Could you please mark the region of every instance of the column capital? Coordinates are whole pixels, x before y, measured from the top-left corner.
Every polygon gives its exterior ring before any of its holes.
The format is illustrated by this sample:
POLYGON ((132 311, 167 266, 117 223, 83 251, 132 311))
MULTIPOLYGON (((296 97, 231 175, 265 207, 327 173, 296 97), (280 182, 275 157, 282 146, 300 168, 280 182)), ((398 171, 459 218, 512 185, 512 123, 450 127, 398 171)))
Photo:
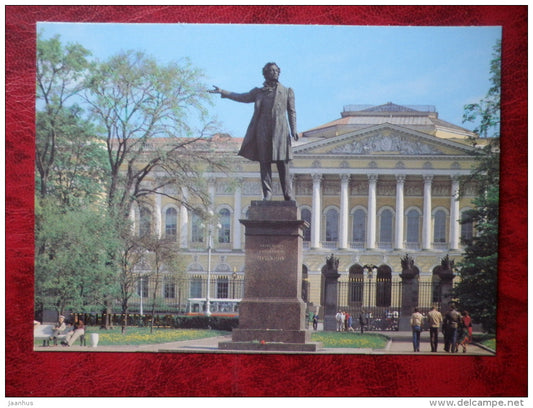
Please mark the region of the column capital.
POLYGON ((378 175, 376 174, 368 174, 368 180, 371 182, 377 182, 378 178, 378 175))
POLYGON ((431 183, 434 177, 433 175, 424 175, 423 178, 425 183, 431 183))
POLYGON ((350 182, 351 176, 350 174, 340 174, 339 176, 341 180, 341 182, 346 183, 350 182))
POLYGON ((398 174, 400 175, 396 175, 396 178, 397 184, 404 184, 404 183, 406 179, 406 175, 402 174, 398 174))
POLYGON ((318 173, 316 173, 312 175, 313 182, 316 183, 320 183, 323 177, 323 175, 318 173))

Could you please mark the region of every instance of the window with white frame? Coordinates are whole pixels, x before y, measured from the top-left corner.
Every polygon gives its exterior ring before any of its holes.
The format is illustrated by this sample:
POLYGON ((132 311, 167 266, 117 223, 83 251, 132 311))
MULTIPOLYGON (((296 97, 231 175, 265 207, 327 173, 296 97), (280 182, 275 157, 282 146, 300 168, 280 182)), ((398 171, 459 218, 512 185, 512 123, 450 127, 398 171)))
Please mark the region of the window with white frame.
POLYGON ((440 209, 435 212, 434 217, 434 234, 433 241, 436 243, 442 243, 446 242, 446 211, 440 209))
POLYGON ((306 241, 310 241, 311 239, 311 211, 307 208, 303 208, 301 211, 301 216, 302 220, 307 221, 309 225, 309 228, 304 228, 303 233, 303 240, 306 241))
POLYGON ((203 233, 202 220, 197 214, 193 213, 192 215, 191 224, 191 242, 196 243, 202 243, 203 241, 203 233))
POLYGON ((148 208, 144 207, 141 207, 139 211, 139 236, 142 237, 149 235, 151 232, 151 216, 152 218, 151 212, 148 208))
POLYGON ((352 233, 352 242, 364 242, 366 237, 366 212, 362 209, 358 209, 353 212, 352 233))
POLYGON ((171 207, 166 210, 165 215, 165 237, 172 241, 176 241, 177 237, 177 209, 171 207))
POLYGON ((220 224, 219 237, 218 239, 219 243, 230 243, 231 235, 231 218, 230 211, 226 208, 224 208, 219 211, 219 222, 220 224))
POLYGON ((325 236, 327 242, 333 242, 338 241, 339 229, 339 215, 337 210, 331 207, 326 213, 326 238, 325 236))
POLYGON ((393 212, 389 209, 384 209, 380 215, 380 230, 379 243, 386 245, 392 245, 393 229, 393 212))
POLYGON ((407 218, 406 241, 409 243, 419 243, 420 239, 420 213, 415 209, 410 209, 407 213, 407 218))

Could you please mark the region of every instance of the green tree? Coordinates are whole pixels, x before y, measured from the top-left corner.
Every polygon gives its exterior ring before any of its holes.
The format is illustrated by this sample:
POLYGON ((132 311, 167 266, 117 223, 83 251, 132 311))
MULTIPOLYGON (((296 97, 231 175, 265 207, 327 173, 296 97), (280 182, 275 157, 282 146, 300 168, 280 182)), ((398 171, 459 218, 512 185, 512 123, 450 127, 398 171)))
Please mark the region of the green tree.
POLYGON ((48 193, 50 179, 54 166, 57 166, 58 152, 66 150, 61 146, 64 142, 80 134, 86 136, 86 132, 81 132, 85 124, 79 121, 80 110, 73 102, 83 87, 83 79, 89 67, 88 59, 90 52, 78 44, 70 44, 63 46, 58 35, 46 41, 42 39, 42 33, 38 33, 37 44, 36 69, 36 169, 37 181, 36 186, 41 197, 45 197, 48 193))
POLYGON ((475 132, 482 136, 482 139, 472 141, 474 146, 481 146, 476 150, 475 157, 478 164, 470 176, 463 178, 461 185, 462 195, 467 186, 476 186, 476 195, 473 201, 474 208, 463 213, 462 224, 471 223, 474 227, 475 232, 471 238, 462 240, 466 250, 463 259, 458 265, 460 280, 455 289, 455 295, 458 299, 461 307, 469 311, 474 321, 481 324, 485 331, 494 332, 496 327, 498 253, 498 228, 499 206, 500 162, 499 136, 500 120, 500 83, 501 41, 495 45, 490 70, 492 84, 486 97, 478 103, 465 106, 464 122, 478 122, 475 132))
POLYGON ((207 120, 206 104, 210 102, 210 96, 205 92, 206 86, 200 82, 201 74, 186 62, 182 64, 174 63, 163 66, 143 53, 130 51, 113 56, 107 61, 99 64, 87 82, 85 98, 107 148, 107 155, 110 172, 107 194, 108 205, 125 218, 129 216, 134 201, 141 204, 146 197, 155 194, 167 195, 179 203, 190 207, 190 199, 196 198, 203 203, 209 202, 201 169, 220 165, 210 150, 208 137, 214 131, 213 123, 207 120), (189 198, 184 198, 177 187, 187 187, 189 198), (193 128, 188 124, 196 120, 203 124, 200 129, 193 128), (156 171, 158 175, 154 182, 146 182, 156 171))
POLYGON ((169 281, 174 282, 182 273, 178 272, 183 270, 183 263, 178 251, 176 243, 170 240, 151 235, 148 235, 141 238, 141 244, 146 250, 146 260, 151 270, 149 276, 152 283, 151 304, 151 312, 150 331, 152 334, 155 317, 155 312, 160 287, 159 284, 164 282, 166 277, 169 281))
POLYGON ((74 210, 61 208, 49 201, 40 201, 41 205, 36 206, 36 217, 39 221, 36 231, 36 239, 45 249, 36 255, 35 282, 36 304, 52 307, 60 314, 69 309, 78 312, 95 311, 96 305, 103 305, 106 298, 114 293, 115 269, 110 263, 110 254, 119 243, 116 238, 109 219, 103 217, 101 212, 88 208, 78 208, 74 210))
MULTIPOLYGON (((151 198, 157 194, 166 196, 192 210, 191 202, 197 202, 200 210, 208 207, 209 199, 202 174, 205 169, 225 169, 218 156, 214 154, 209 137, 215 130, 212 122, 208 120, 206 106, 210 101, 210 97, 201 81, 201 73, 186 62, 163 65, 141 52, 128 51, 111 57, 106 61, 97 63, 86 81, 86 91, 82 94, 101 139, 105 141, 109 175, 106 198, 109 212, 115 220, 117 231, 128 221, 135 203, 139 208, 151 206, 151 198), (192 122, 200 123, 200 128, 191 127, 192 122), (182 194, 185 187, 188 194, 182 194)), ((142 260, 142 244, 131 229, 123 229, 121 249, 115 255, 119 268, 120 302, 123 315, 127 316, 129 303, 138 281, 137 266, 142 260)))

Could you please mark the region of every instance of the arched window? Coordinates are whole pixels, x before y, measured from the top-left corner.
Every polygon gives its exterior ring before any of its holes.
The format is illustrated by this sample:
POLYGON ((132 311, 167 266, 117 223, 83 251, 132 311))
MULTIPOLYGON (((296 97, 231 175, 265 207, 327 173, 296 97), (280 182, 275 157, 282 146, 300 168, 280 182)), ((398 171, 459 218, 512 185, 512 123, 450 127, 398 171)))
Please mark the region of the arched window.
POLYGON ((391 275, 391 268, 385 265, 383 265, 378 268, 376 284, 376 306, 385 307, 390 307, 391 305, 392 280, 391 275))
POLYGON ((219 220, 221 227, 219 231, 219 243, 230 243, 231 231, 231 221, 230 211, 226 208, 224 208, 219 211, 219 220))
POLYGON ((192 214, 191 225, 191 242, 196 243, 202 243, 203 241, 203 233, 202 222, 201 218, 196 214, 194 213, 192 214))
POLYGON ((441 280, 439 276, 437 275, 435 270, 433 271, 432 280, 432 302, 435 304, 440 304, 442 301, 442 295, 441 280))
POLYGON ((434 234, 433 241, 437 243, 442 243, 446 242, 446 214, 444 210, 436 210, 434 217, 434 234))
POLYGON ((461 239, 464 243, 470 241, 473 237, 473 224, 470 216, 469 216, 467 211, 466 211, 461 214, 461 239))
POLYGON ((414 209, 410 209, 407 214, 407 243, 419 243, 420 220, 420 216, 418 211, 414 209))
POLYGON ((151 232, 151 211, 145 207, 141 207, 140 209, 139 216, 139 236, 142 237, 149 235, 151 232))
POLYGON ((177 237, 177 209, 171 207, 166 210, 165 215, 165 237, 172 241, 176 241, 177 237))
POLYGON ((309 225, 309 228, 305 228, 303 232, 303 240, 306 241, 310 241, 311 239, 311 212, 309 209, 305 208, 301 210, 301 216, 302 220, 307 221, 309 225))
POLYGON ((380 219, 380 239, 379 237, 380 246, 384 246, 388 247, 392 245, 393 217, 392 210, 386 209, 381 212, 380 219))
POLYGON ((326 212, 326 242, 334 242, 338 241, 339 217, 337 210, 332 208, 326 212))
POLYGON ((360 243, 364 243, 366 236, 366 215, 365 211, 361 209, 357 209, 353 214, 352 237, 353 242, 360 243))
POLYGON ((360 265, 353 265, 349 271, 349 303, 363 303, 363 292, 364 278, 363 267, 360 265))

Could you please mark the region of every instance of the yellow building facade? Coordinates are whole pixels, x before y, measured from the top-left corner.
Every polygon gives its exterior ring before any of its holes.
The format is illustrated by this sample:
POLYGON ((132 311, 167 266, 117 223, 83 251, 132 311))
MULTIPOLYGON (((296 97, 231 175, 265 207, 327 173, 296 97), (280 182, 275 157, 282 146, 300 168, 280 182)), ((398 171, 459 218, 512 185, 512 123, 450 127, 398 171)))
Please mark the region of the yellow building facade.
MULTIPOLYGON (((434 272, 446 255, 458 262, 462 254, 461 237, 473 234, 472 225, 461 225, 459 221, 464 211, 472 208, 473 189, 466 189, 466 193, 458 200, 459 177, 470 174, 474 165, 473 148, 468 139, 476 136, 469 131, 440 119, 433 106, 404 106, 388 103, 380 106, 346 106, 338 119, 302 133, 299 141, 293 143, 294 160, 290 163, 294 195, 302 217, 311 225, 305 232, 303 253, 304 295, 311 311, 320 310, 323 286, 322 269, 331 253, 339 259, 339 282, 359 281, 366 282, 363 291, 346 302, 358 301, 360 305, 387 307, 387 302, 397 304, 400 295, 393 290, 382 300, 379 287, 380 282, 400 282, 401 258, 407 254, 414 259, 420 282, 434 282, 439 279, 434 272)), ((191 212, 160 195, 154 195, 151 206, 145 209, 135 208, 131 216, 138 228, 144 221, 151 223, 156 235, 175 238, 186 265, 186 275, 190 282, 180 299, 200 299, 208 297, 214 302, 242 298, 242 285, 238 283, 245 273, 244 264, 245 231, 239 220, 245 219, 252 200, 262 200, 258 164, 236 156, 242 139, 217 135, 217 145, 230 161, 231 173, 209 172, 205 174, 216 222, 211 232, 212 244, 204 221, 191 212), (209 295, 206 285, 209 276, 209 295)), ((437 298, 430 292, 419 294, 421 303, 428 304, 437 298)), ((278 180, 274 175, 274 200, 283 200, 278 180)), ((187 197, 187 190, 181 190, 182 197, 187 197)), ((197 305, 195 310, 199 311, 206 306, 197 305)))

